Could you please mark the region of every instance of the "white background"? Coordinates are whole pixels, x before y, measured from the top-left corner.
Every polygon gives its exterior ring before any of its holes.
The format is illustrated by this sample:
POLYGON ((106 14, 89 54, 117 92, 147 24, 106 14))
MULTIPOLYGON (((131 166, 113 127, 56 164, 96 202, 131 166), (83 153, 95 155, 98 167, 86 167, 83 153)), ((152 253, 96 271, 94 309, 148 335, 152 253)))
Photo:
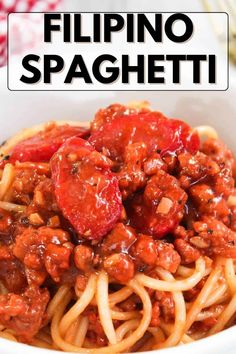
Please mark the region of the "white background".
MULTIPOLYGON (((90 44, 80 43, 63 43, 63 38, 61 33, 53 33, 53 44, 49 43, 45 43, 30 51, 42 57, 44 53, 49 53, 61 55, 65 62, 65 68, 58 74, 54 74, 53 79, 51 84, 44 84, 42 80, 38 83, 33 85, 25 84, 20 81, 21 74, 29 75, 30 73, 23 69, 22 64, 22 58, 29 52, 24 52, 18 57, 9 56, 9 88, 12 90, 181 90, 223 90, 227 89, 227 63, 226 40, 227 14, 187 14, 192 19, 194 26, 194 33, 190 40, 184 43, 177 44, 170 41, 165 35, 163 30, 163 43, 155 43, 148 35, 145 43, 138 43, 130 44, 125 42, 125 30, 115 33, 113 43, 100 44, 94 43, 90 44), (181 65, 181 84, 172 84, 172 62, 160 62, 160 65, 165 65, 165 73, 157 76, 165 76, 165 85, 161 84, 137 84, 137 78, 136 74, 130 74, 130 84, 122 84, 120 77, 114 84, 105 85, 98 82, 93 76, 91 70, 92 63, 97 56, 106 53, 110 53, 119 59, 122 54, 129 54, 131 65, 135 65, 137 54, 208 54, 213 54, 217 55, 217 85, 208 84, 208 68, 207 63, 202 63, 202 71, 201 84, 192 84, 192 62, 183 62, 181 65), (94 84, 85 84, 83 79, 76 79, 70 84, 64 84, 64 80, 72 60, 75 54, 82 54, 94 84), (206 32, 204 24, 206 21, 216 23, 221 32, 221 41, 215 43, 214 48, 206 45, 206 38, 211 41, 211 33, 206 32)), ((83 26, 85 35, 91 33, 92 27, 91 14, 83 14, 83 26)), ((11 14, 9 17, 9 47, 11 52, 11 29, 14 24, 14 19, 18 16, 25 16, 22 14, 11 14)), ((179 22, 174 26, 176 33, 181 30, 179 22)), ((43 72, 43 62, 36 65, 43 72)), ((171 14, 163 14, 163 23, 165 23, 165 19, 171 14)), ((38 26, 43 29, 43 25, 39 23, 38 26)), ((37 14, 31 14, 31 16, 40 16, 37 14)), ((150 14, 150 20, 155 15, 150 14)), ((119 62, 114 65, 121 66, 119 62)), ((24 29, 27 31, 27 24, 24 29)), ((110 62, 108 66, 113 66, 110 62)))

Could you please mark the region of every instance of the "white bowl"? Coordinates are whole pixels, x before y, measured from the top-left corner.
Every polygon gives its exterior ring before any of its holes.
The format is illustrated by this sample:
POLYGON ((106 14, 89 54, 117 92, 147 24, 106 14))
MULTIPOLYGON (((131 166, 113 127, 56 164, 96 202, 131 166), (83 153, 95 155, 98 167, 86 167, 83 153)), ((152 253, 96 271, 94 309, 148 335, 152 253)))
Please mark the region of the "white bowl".
MULTIPOLYGON (((172 117, 180 118, 188 122, 193 126, 202 125, 211 125, 216 128, 220 136, 227 144, 231 148, 236 152, 236 143, 235 139, 236 123, 236 105, 235 103, 236 91, 235 87, 223 92, 34 92, 12 92, 7 90, 6 85, 6 70, 1 68, 0 73, 0 140, 5 140, 20 129, 53 119, 62 120, 91 120, 95 111, 99 108, 106 106, 114 102, 126 103, 130 101, 139 100, 147 100, 151 102, 152 107, 157 109, 172 117)), ((178 347, 155 351, 159 354, 223 354, 234 354, 236 345, 236 327, 231 328, 211 337, 178 347)), ((10 354, 14 353, 21 354, 58 354, 59 352, 32 347, 0 339, 0 354, 10 354)))

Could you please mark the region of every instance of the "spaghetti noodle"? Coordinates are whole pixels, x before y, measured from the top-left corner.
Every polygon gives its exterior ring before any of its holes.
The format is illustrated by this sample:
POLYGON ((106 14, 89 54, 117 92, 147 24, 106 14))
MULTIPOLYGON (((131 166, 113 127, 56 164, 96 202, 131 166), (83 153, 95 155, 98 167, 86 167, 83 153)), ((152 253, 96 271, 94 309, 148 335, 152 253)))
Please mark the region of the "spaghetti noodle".
POLYGON ((206 337, 235 324, 236 312, 236 201, 234 185, 235 160, 232 154, 218 138, 217 132, 212 127, 202 126, 192 130, 183 122, 166 118, 161 113, 150 111, 147 104, 135 104, 131 106, 113 105, 98 111, 89 130, 87 125, 74 122, 56 122, 27 129, 13 137, 1 147, 0 180, 0 338, 23 342, 42 348, 81 353, 118 353, 159 349, 192 342, 197 339, 206 337))

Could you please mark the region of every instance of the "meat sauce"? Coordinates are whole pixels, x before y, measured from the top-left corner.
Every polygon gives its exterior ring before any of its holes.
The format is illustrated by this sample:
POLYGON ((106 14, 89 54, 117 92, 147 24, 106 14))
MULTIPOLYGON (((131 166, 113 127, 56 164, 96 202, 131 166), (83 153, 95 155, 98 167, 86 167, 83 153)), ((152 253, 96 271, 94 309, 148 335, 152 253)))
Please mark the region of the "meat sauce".
MULTIPOLYGON (((27 208, 22 214, 0 210, 0 280, 9 293, 0 296, 0 321, 2 325, 12 329, 21 341, 30 342, 39 329, 47 323, 46 307, 51 296, 60 285, 65 283, 76 284, 78 289, 83 291, 90 273, 105 268, 115 287, 128 283, 138 271, 157 278, 154 268, 158 266, 172 273, 176 272, 180 264, 190 265, 201 256, 213 258, 218 255, 225 257, 236 258, 236 209, 227 202, 229 196, 235 194, 234 185, 235 161, 233 155, 222 142, 208 138, 201 147, 198 135, 186 124, 177 120, 170 120, 158 112, 151 112, 147 109, 130 109, 121 105, 113 105, 96 113, 90 132, 81 128, 59 129, 55 126, 17 145, 8 159, 15 167, 15 175, 11 190, 11 202, 23 205, 27 208)), ((150 291, 153 308, 151 326, 159 326, 161 316, 167 323, 174 318, 174 302, 170 293, 150 291)), ((98 345, 106 345, 106 339, 94 309, 87 308, 91 341, 95 337, 98 345)), ((137 309, 140 304, 138 298, 133 295, 119 305, 126 310, 137 309)), ((190 293, 185 294, 187 300, 194 298, 201 288, 201 284, 190 293)), ((209 320, 205 325, 212 325, 209 320)))

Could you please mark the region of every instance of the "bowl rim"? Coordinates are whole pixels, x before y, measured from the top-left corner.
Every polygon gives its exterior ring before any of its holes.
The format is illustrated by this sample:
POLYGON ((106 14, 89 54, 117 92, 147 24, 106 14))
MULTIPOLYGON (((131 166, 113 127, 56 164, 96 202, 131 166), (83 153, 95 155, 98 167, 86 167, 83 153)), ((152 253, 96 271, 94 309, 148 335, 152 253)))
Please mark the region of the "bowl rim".
MULTIPOLYGON (((215 353, 216 347, 220 354, 225 348, 226 354, 233 354, 233 350, 235 353, 236 341, 236 325, 231 327, 209 337, 179 346, 172 347, 158 350, 142 352, 145 354, 155 353, 160 354, 204 354, 215 353), (230 348, 230 352, 226 351, 230 348)), ((11 341, 0 337, 0 354, 11 354, 16 352, 18 354, 56 354, 63 353, 60 351, 36 347, 21 343, 11 341)), ((5 91, 7 91, 5 84, 7 70, 6 66, 0 69, 0 94, 5 91)), ((230 89, 226 93, 229 101, 235 96, 236 88, 236 75, 230 89)), ((49 99, 50 99, 52 92, 42 92, 39 97, 39 102, 44 97, 49 94, 49 99)), ((34 91, 27 93, 27 99, 31 94, 35 95, 34 91)), ((185 94, 186 91, 182 92, 173 93, 179 95, 185 94)), ((82 99, 82 103, 86 105, 87 98, 82 99)), ((218 95, 218 92, 208 92, 212 95, 218 95)), ((147 95, 147 91, 139 91, 138 94, 146 93, 147 95)), ((14 92, 19 96, 21 96, 22 92, 14 92)), ((55 96, 55 100, 61 97, 61 95, 55 96)), ((115 98, 108 95, 109 99, 114 99, 115 98)), ((200 91, 196 91, 196 96, 200 91)), ((65 354, 69 354, 69 352, 63 352, 65 354)), ((168 92, 165 93, 168 98, 168 92)), ((157 92, 157 94, 162 93, 163 92, 157 92)), ((0 103, 4 105, 4 101, 0 103)))
MULTIPOLYGON (((217 347, 218 350, 227 349, 225 345, 226 343, 233 349, 234 345, 236 345, 236 325, 231 327, 211 336, 188 343, 173 347, 172 347, 150 351, 140 352, 143 354, 157 353, 158 354, 188 354, 192 351, 192 354, 199 353, 199 350, 201 350, 202 354, 207 353, 212 353, 217 347), (206 350, 202 351, 204 347, 206 350)), ((16 352, 19 354, 25 353, 23 354, 57 354, 62 353, 67 354, 71 354, 71 352, 64 352, 56 350, 41 348, 22 343, 11 341, 7 339, 0 338, 0 353, 8 354, 16 352)), ((138 354, 137 352, 132 354, 138 354)), ((227 354, 232 354, 228 352, 227 354)))

